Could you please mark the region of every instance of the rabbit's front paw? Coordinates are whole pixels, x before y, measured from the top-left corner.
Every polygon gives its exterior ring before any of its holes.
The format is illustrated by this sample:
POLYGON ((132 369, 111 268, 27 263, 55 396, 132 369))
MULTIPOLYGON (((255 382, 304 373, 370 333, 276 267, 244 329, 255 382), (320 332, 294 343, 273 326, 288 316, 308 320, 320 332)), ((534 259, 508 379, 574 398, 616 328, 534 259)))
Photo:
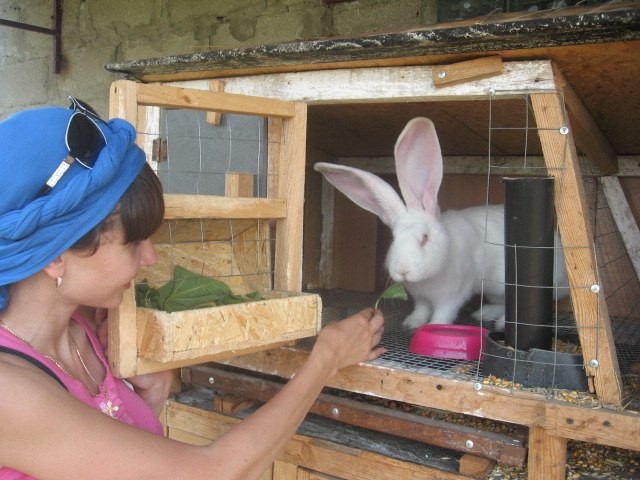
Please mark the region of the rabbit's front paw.
POLYGON ((411 314, 404 320, 402 324, 404 328, 411 329, 415 329, 427 323, 425 318, 421 316, 417 316, 413 314, 411 314))
POLYGON ((431 315, 431 309, 428 304, 424 303, 417 303, 413 311, 403 322, 403 326, 408 329, 415 329, 427 323, 431 315))

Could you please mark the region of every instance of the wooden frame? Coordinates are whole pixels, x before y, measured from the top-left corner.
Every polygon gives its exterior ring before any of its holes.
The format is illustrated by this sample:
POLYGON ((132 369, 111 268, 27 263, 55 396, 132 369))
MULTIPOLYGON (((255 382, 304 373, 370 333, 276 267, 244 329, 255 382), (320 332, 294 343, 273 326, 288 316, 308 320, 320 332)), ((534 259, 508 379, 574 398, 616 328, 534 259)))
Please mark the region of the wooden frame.
POLYGON ((294 339, 314 335, 319 328, 321 303, 318 296, 296 294, 301 288, 302 231, 306 120, 306 104, 211 91, 201 91, 158 85, 144 85, 124 80, 113 82, 111 89, 110 115, 129 120, 140 131, 144 131, 146 119, 144 107, 182 108, 221 113, 236 113, 268 117, 270 124, 269 134, 277 147, 271 147, 269 153, 268 198, 247 198, 246 192, 239 191, 246 182, 239 176, 232 177, 228 185, 235 185, 233 197, 182 195, 165 195, 165 221, 186 222, 192 219, 213 221, 209 235, 223 235, 230 222, 250 222, 237 229, 239 234, 263 235, 268 229, 266 222, 261 230, 251 226, 267 220, 277 222, 273 265, 273 281, 267 279, 267 287, 274 290, 266 300, 237 305, 168 314, 137 308, 133 289, 129 289, 120 308, 109 311, 109 360, 114 372, 122 377, 187 365, 284 344, 294 339), (260 328, 247 327, 248 317, 260 323, 260 328), (216 329, 224 329, 225 335, 216 335, 216 329), (178 335, 187 328, 190 335, 178 335))
MULTIPOLYGON (((550 175, 556 176, 555 202, 560 233, 566 245, 587 246, 591 244, 591 234, 583 187, 580 180, 578 159, 574 139, 589 159, 606 171, 617 168, 617 159, 612 149, 562 75, 549 61, 508 62, 498 68, 495 57, 489 57, 485 66, 481 61, 464 62, 457 68, 447 67, 450 82, 443 86, 436 86, 433 81, 442 67, 436 66, 393 67, 274 74, 250 77, 230 77, 224 79, 226 92, 297 101, 304 100, 309 104, 364 102, 433 101, 455 101, 494 98, 512 98, 525 94, 530 96, 543 147, 543 159, 550 175), (477 68, 479 73, 475 78, 470 71, 477 68), (561 132, 561 127, 569 127, 568 134, 561 132), (464 81, 457 81, 456 74, 464 81)), ((622 401, 620 374, 613 342, 613 337, 604 298, 588 287, 597 286, 598 275, 592 249, 586 248, 569 248, 567 264, 576 319, 591 389, 603 403, 617 405, 622 401)), ((196 81, 178 84, 207 89, 207 84, 196 81)), ((323 252, 330 257, 332 252, 323 252)))
MULTIPOLYGON (((493 95, 497 98, 528 92, 537 125, 542 131, 543 163, 560 184, 555 191, 555 202, 561 236, 568 244, 586 246, 591 244, 591 233, 574 140, 588 158, 604 172, 617 170, 617 159, 612 149, 562 75, 550 62, 508 62, 500 75, 437 88, 430 81, 439 67, 390 67, 324 72, 285 73, 252 77, 230 77, 225 79, 225 91, 293 100, 305 99, 308 103, 458 100, 493 95)), ((508 388, 475 384, 370 365, 362 365, 342 370, 328 386, 429 407, 529 426, 529 478, 551 480, 564 478, 564 458, 567 438, 638 450, 639 415, 610 408, 594 409, 549 399, 542 395, 508 388)), ((597 294, 597 270, 592 248, 575 248, 568 255, 567 262, 572 289, 571 294, 591 390, 604 405, 620 405, 622 400, 621 378, 604 296, 597 294)), ((305 360, 308 353, 302 348, 291 347, 226 360, 226 364, 289 379, 305 360)), ((325 266, 332 263, 325 258, 325 266)))
MULTIPOLYGON (((550 174, 555 176, 560 185, 555 191, 555 201, 561 235, 570 245, 589 246, 592 239, 575 145, 602 171, 616 171, 617 159, 610 146, 564 78, 549 61, 510 62, 497 69, 494 57, 480 78, 470 75, 468 65, 458 69, 450 68, 446 72, 463 72, 464 80, 436 87, 432 78, 437 78, 438 66, 391 67, 273 74, 223 78, 226 93, 321 104, 326 103, 424 101, 451 101, 467 99, 506 98, 525 93, 529 96, 536 121, 542 132, 543 160, 550 174)), ((637 437, 640 427, 640 417, 635 413, 622 412, 614 408, 595 409, 553 399, 527 391, 437 377, 389 368, 374 363, 345 368, 330 382, 330 387, 411 403, 417 405, 529 426, 529 478, 556 480, 564 478, 563 460, 567 438, 638 450, 637 437)), ((598 276, 592 248, 575 248, 567 255, 572 299, 591 390, 605 406, 620 405, 622 400, 621 381, 606 304, 596 288, 598 276)), ((257 352, 225 360, 225 364, 289 379, 309 355, 305 348, 290 346, 263 352, 257 352)), ((208 81, 193 81, 174 84, 204 90, 210 89, 208 81)), ((186 423, 204 413, 198 412, 186 423)))

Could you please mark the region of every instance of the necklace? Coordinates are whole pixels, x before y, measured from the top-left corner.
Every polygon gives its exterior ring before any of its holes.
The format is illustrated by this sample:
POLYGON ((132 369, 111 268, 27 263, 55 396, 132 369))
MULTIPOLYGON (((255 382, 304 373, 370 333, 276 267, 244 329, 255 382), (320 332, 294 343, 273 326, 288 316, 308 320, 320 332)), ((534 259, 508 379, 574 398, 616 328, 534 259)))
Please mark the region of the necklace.
MULTIPOLYGON (((66 374, 74 379, 78 380, 76 376, 71 374, 57 359, 53 357, 41 352, 33 347, 28 341, 16 333, 9 327, 0 318, 0 326, 6 330, 14 336, 22 341, 31 348, 39 353, 46 358, 53 362, 57 366, 66 374)), ((100 387, 100 383, 96 380, 90 372, 85 363, 80 353, 79 348, 75 339, 71 334, 69 334, 73 343, 75 349, 78 357, 84 370, 92 381, 96 384, 96 386, 100 387)))
POLYGON ((79 348, 75 339, 72 335, 70 335, 76 351, 78 357, 84 370, 96 386, 100 387, 100 383, 95 379, 87 367, 80 353, 79 348))

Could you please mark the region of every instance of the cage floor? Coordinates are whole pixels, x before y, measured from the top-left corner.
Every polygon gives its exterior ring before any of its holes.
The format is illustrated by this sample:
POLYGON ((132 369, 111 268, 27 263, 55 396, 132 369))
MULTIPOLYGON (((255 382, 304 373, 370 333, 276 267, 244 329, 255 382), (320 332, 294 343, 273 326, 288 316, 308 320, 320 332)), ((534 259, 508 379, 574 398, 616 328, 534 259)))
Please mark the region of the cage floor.
MULTIPOLYGON (((403 327, 402 322, 413 309, 412 301, 392 300, 383 300, 379 306, 385 315, 385 330, 381 344, 388 350, 385 354, 373 362, 378 365, 399 370, 432 375, 466 381, 478 381, 484 378, 480 362, 432 358, 412 353, 408 349, 413 332, 403 327)), ((622 376, 637 375, 640 364, 640 320, 612 319, 611 320, 617 355, 622 376)), ((323 323, 345 317, 369 306, 373 306, 377 298, 377 294, 365 293, 338 289, 313 291, 321 296, 323 304, 323 323)), ((479 325, 478 321, 471 317, 471 313, 478 307, 471 303, 461 310, 457 324, 479 325)), ((569 333, 576 332, 575 320, 571 314, 558 316, 557 325, 569 333)), ((484 327, 491 329, 486 323, 484 327)))

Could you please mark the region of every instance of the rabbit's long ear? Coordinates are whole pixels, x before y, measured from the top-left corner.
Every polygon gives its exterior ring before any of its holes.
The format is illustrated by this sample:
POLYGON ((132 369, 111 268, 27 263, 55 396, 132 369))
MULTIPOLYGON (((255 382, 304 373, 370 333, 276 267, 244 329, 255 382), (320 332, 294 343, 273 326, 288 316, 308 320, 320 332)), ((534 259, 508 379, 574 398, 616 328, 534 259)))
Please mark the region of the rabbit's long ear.
POLYGON ((435 215, 439 210, 437 197, 443 174, 442 157, 439 141, 432 121, 426 118, 417 117, 409 121, 398 138, 395 147, 396 170, 400 189, 408 209, 413 210, 424 210, 435 215))
POLYGON ((314 169, 322 174, 331 184, 359 206, 375 214, 387 225, 391 227, 402 213, 406 212, 406 208, 400 197, 390 185, 374 174, 354 168, 330 163, 319 162, 314 165, 314 169))

